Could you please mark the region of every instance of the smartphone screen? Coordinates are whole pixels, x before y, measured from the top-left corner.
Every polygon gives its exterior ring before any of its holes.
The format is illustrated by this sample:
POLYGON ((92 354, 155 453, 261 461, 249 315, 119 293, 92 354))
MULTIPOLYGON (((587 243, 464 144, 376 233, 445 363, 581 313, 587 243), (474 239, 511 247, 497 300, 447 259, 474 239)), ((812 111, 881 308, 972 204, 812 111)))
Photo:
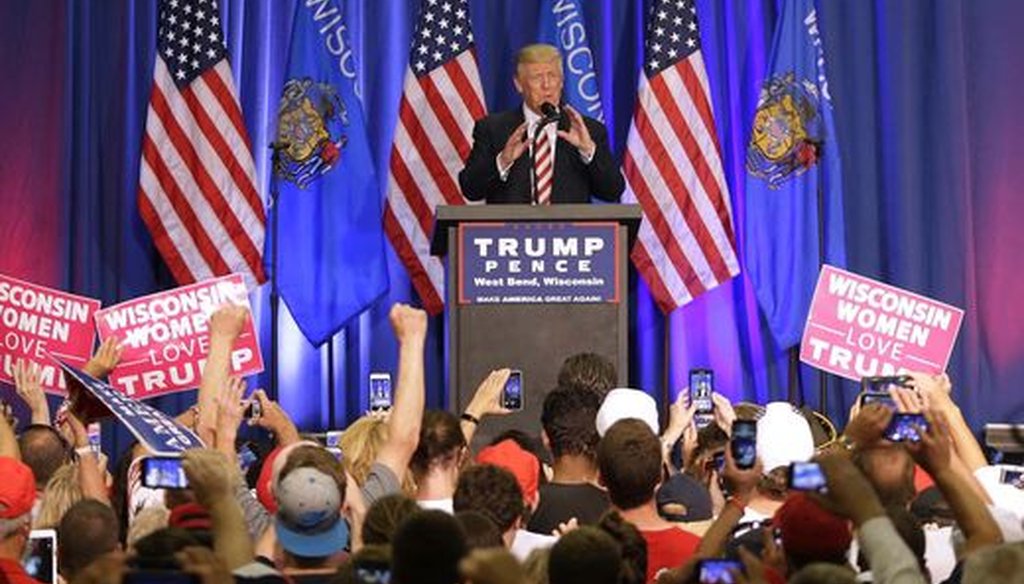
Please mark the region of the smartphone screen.
POLYGON ((340 442, 342 431, 336 430, 330 430, 325 433, 325 446, 329 448, 336 448, 340 447, 340 442))
POLYGON ((248 471, 249 468, 258 460, 258 456, 252 449, 248 443, 243 443, 241 447, 238 450, 237 455, 237 459, 239 466, 243 473, 248 471))
POLYGON ((884 376, 864 377, 861 382, 862 386, 862 391, 874 393, 888 393, 890 389, 907 387, 912 378, 903 374, 898 376, 884 376))
POLYGON ((820 491, 822 492, 826 490, 827 482, 819 464, 814 462, 795 462, 790 465, 788 476, 788 488, 801 491, 820 491))
POLYGON ((920 437, 917 431, 917 427, 927 430, 927 422, 923 414, 895 413, 892 418, 889 425, 884 434, 885 439, 895 442, 918 442, 920 437))
POLYGON ((510 410, 521 410, 523 406, 522 383, 522 372, 519 370, 512 370, 502 392, 501 398, 503 407, 510 410))
POLYGON ((701 428, 710 424, 713 420, 713 414, 714 408, 712 399, 713 385, 713 371, 709 369, 691 369, 689 376, 691 396, 691 403, 696 405, 695 415, 694 417, 697 427, 701 428))
POLYGON ((1024 489, 1024 470, 1017 468, 1019 469, 1002 468, 1000 476, 1000 482, 1020 489, 1024 489))
POLYGON ((30 577, 45 584, 55 584, 57 580, 57 549, 56 532, 52 529, 31 530, 25 553, 22 558, 22 566, 30 577))
POLYGON ((390 373, 378 373, 370 373, 370 378, 369 407, 370 411, 385 411, 391 408, 392 404, 392 392, 391 377, 390 373))
POLYGON ((874 403, 880 403, 891 409, 895 410, 897 407, 895 402, 891 395, 887 392, 877 392, 872 391, 862 393, 860 397, 860 405, 862 408, 867 405, 874 403))
POLYGON ((189 487, 182 465, 182 458, 174 456, 153 456, 142 459, 142 485, 148 488, 159 489, 184 489, 189 487))
POLYGON ((730 444, 732 456, 737 468, 742 469, 750 469, 755 465, 757 453, 756 444, 757 425, 756 421, 744 420, 737 420, 733 422, 730 444))
POLYGON ((97 456, 101 453, 101 440, 102 436, 101 431, 101 427, 99 422, 89 423, 87 428, 88 444, 97 456))
POLYGON ((245 418, 250 421, 255 420, 262 416, 261 403, 258 399, 253 398, 248 401, 245 410, 245 418))
POLYGON ((356 582, 359 584, 389 584, 391 579, 391 569, 390 564, 383 562, 374 562, 363 560, 356 563, 354 567, 355 569, 356 582))
POLYGON ((732 584, 736 581, 732 574, 732 570, 743 574, 743 565, 739 560, 723 559, 705 559, 698 562, 698 582, 701 584, 732 584))

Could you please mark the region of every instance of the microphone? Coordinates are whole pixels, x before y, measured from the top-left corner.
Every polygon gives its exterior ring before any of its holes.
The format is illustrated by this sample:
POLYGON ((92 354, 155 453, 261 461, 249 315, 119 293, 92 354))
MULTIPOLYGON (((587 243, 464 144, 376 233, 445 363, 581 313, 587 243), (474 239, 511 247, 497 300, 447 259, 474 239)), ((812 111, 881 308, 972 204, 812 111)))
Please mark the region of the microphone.
POLYGON ((548 102, 545 102, 540 105, 541 112, 544 117, 544 122, 552 122, 561 120, 562 116, 561 112, 552 104, 548 102))

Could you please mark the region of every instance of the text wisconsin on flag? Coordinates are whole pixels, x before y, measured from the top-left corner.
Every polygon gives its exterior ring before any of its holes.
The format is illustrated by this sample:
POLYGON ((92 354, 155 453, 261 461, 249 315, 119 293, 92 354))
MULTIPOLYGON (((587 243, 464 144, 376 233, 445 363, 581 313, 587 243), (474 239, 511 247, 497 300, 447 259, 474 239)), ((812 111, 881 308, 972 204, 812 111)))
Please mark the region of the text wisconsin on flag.
POLYGON ((632 255, 633 262, 647 283, 659 307, 667 313, 739 273, 728 188, 725 181, 696 20, 696 9, 692 0, 657 0, 652 7, 645 42, 645 64, 640 76, 637 101, 624 159, 624 173, 628 184, 622 203, 639 203, 643 210, 643 219, 632 255))
POLYGON ((232 273, 242 273, 249 288, 266 280, 261 261, 265 229, 264 209, 256 187, 254 162, 224 46, 217 0, 161 0, 158 27, 158 47, 145 133, 142 140, 138 197, 139 211, 168 267, 181 285, 232 273))
POLYGON ((465 204, 456 178, 470 152, 474 122, 487 114, 476 61, 467 0, 424 0, 414 32, 390 159, 388 183, 388 199, 384 214, 385 230, 395 250, 408 271, 425 309, 433 315, 443 310, 444 272, 441 261, 429 253, 436 205, 465 204))

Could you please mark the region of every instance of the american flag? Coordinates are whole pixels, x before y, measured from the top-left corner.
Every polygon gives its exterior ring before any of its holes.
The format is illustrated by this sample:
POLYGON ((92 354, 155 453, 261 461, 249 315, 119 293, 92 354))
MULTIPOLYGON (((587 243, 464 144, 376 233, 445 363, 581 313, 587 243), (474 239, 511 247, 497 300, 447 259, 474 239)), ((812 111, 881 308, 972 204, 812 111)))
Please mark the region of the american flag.
POLYGON ((458 184, 457 176, 470 152, 472 132, 475 121, 487 114, 475 54, 467 0, 424 0, 414 33, 391 154, 388 182, 388 199, 384 214, 385 230, 396 252, 407 268, 425 309, 433 315, 443 310, 444 270, 439 259, 430 255, 430 242, 436 205, 465 203, 458 184))
POLYGON ((261 261, 265 229, 265 213, 256 187, 254 162, 224 46, 217 0, 161 0, 158 28, 158 47, 145 133, 142 140, 138 197, 140 213, 150 231, 156 245, 177 281, 184 284, 232 273, 242 273, 250 287, 266 280, 261 261))
POLYGON ((624 160, 627 189, 623 202, 640 203, 644 215, 632 259, 662 311, 667 313, 739 273, 728 189, 724 176, 698 31, 694 0, 658 0, 653 4, 647 30, 644 68, 640 76, 637 101, 624 160))

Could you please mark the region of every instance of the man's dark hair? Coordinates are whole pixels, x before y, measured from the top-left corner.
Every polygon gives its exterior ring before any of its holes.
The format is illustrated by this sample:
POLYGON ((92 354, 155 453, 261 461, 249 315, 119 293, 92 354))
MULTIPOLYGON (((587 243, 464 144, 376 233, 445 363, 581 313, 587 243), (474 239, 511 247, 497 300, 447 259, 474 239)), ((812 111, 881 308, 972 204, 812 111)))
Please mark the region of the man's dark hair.
POLYGON ((643 421, 633 418, 621 420, 612 425, 601 440, 598 447, 598 463, 602 482, 608 490, 609 497, 613 504, 620 509, 627 510, 641 506, 654 498, 655 489, 661 478, 662 469, 661 448, 660 441, 643 421))
POLYGON ((583 526, 561 537, 551 548, 548 571, 550 584, 619 584, 621 557, 620 547, 611 536, 596 527, 583 526))
POLYGON ((616 387, 618 383, 616 367, 609 359, 590 352, 572 355, 563 362, 557 377, 557 382, 560 387, 583 389, 594 392, 602 400, 610 390, 616 387))
POLYGON ((470 510, 465 510, 456 513, 454 516, 461 526, 466 536, 466 543, 469 551, 504 546, 502 535, 493 521, 481 513, 470 510))
POLYGON ((594 457, 600 437, 596 429, 595 420, 601 401, 597 394, 589 391, 561 386, 546 394, 542 408, 541 423, 549 442, 552 453, 555 458, 572 455, 594 457))
POLYGON ((204 545, 194 534, 184 529, 172 527, 167 527, 158 530, 136 541, 134 547, 136 554, 130 563, 132 568, 143 570, 162 570, 178 571, 180 567, 175 555, 185 548, 204 545))
POLYGON ((899 445, 892 446, 879 446, 858 450, 853 460, 855 464, 871 482, 884 506, 908 506, 915 496, 916 490, 914 484, 914 463, 908 452, 899 445))
POLYGON ((619 580, 619 584, 645 584, 647 568, 647 548, 646 541, 635 525, 624 520, 618 512, 609 510, 600 520, 597 527, 612 537, 619 545, 622 559, 621 574, 619 580))
POLYGON ((43 424, 31 424, 24 429, 18 439, 18 445, 24 463, 32 469, 38 490, 42 490, 53 475, 63 464, 71 461, 71 450, 66 440, 51 426, 43 424))
POLYGON ((66 581, 72 580, 76 574, 97 558, 116 549, 119 545, 117 518, 112 508, 94 499, 82 499, 74 504, 66 511, 57 527, 58 554, 60 570, 66 581))
POLYGON ((409 463, 409 467, 415 475, 421 476, 427 472, 432 464, 449 457, 457 457, 461 448, 466 446, 465 438, 461 430, 459 419, 450 412, 442 410, 428 410, 423 413, 419 442, 417 447, 409 463))
POLYGON ((397 528, 405 519, 420 510, 419 505, 413 500, 403 494, 392 494, 379 499, 371 505, 366 514, 363 526, 363 540, 367 545, 382 544, 390 544, 397 528))
POLYGON ((464 533, 455 518, 445 512, 437 510, 425 510, 413 514, 401 524, 395 534, 392 544, 392 582, 396 584, 454 584, 460 581, 458 570, 458 564, 467 552, 464 533))
POLYGON ((524 510, 524 500, 522 490, 514 475, 504 468, 488 464, 484 464, 471 467, 462 472, 459 478, 453 500, 453 507, 456 512, 467 510, 477 511, 493 521, 501 533, 505 533, 515 525, 516 520, 522 517, 524 510))

